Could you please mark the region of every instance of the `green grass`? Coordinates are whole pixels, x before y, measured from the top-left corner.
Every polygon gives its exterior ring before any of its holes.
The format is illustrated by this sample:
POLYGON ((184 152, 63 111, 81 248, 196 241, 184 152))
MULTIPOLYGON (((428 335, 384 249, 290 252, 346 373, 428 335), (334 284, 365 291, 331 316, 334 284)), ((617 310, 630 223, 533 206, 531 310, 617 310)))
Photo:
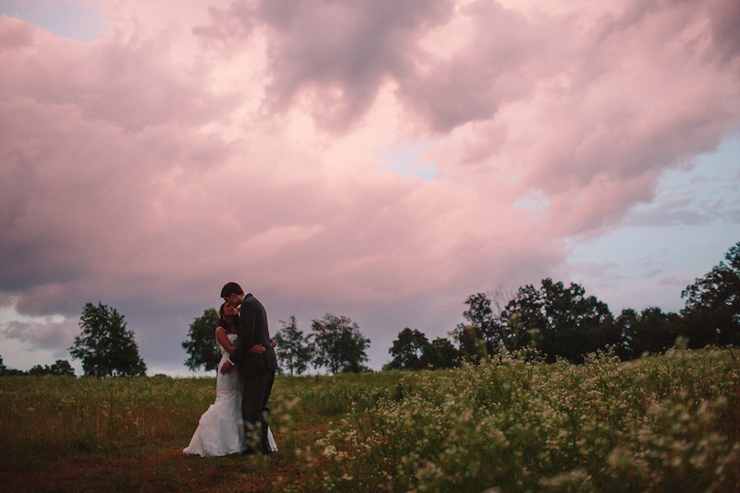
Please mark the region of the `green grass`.
POLYGON ((611 355, 594 356, 578 367, 562 361, 548 366, 527 355, 497 356, 482 364, 452 370, 325 376, 277 377, 273 392, 271 426, 281 451, 269 457, 247 459, 241 456, 203 458, 182 455, 201 415, 215 399, 215 378, 177 379, 162 376, 126 379, 106 379, 55 377, 0 377, 0 483, 5 491, 176 491, 607 491, 740 491, 740 368, 731 352, 710 350, 672 351, 666 355, 622 364, 611 355))

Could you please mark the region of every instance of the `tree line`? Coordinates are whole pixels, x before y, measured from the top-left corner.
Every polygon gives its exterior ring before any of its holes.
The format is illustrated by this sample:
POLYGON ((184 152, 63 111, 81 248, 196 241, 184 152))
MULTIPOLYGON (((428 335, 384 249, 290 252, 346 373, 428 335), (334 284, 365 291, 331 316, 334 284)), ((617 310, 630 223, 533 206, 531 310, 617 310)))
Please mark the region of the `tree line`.
POLYGON ((3 362, 2 356, 0 356, 0 376, 11 376, 30 375, 34 376, 55 375, 60 375, 75 376, 75 372, 70 363, 66 360, 57 360, 53 365, 35 365, 26 372, 12 368, 6 367, 3 362))
MULTIPOLYGON (((593 296, 587 296, 583 287, 575 283, 566 286, 549 278, 543 279, 539 287, 527 285, 508 296, 500 292, 492 296, 482 293, 471 295, 464 302, 469 308, 462 313, 467 322, 456 327, 452 333, 457 344, 456 355, 450 356, 456 365, 463 361, 476 361, 499 350, 513 351, 529 347, 540 351, 549 363, 561 358, 580 364, 588 353, 611 350, 623 360, 631 360, 647 354, 658 354, 679 343, 693 349, 710 345, 721 347, 740 344, 740 241, 727 252, 723 260, 703 277, 697 279, 681 292, 686 305, 679 313, 663 312, 659 307, 649 307, 638 313, 635 309, 624 309, 617 317, 612 314, 607 305, 593 296)), ((412 369, 437 367, 439 339, 431 343, 420 331, 407 328, 401 332, 389 351, 394 358, 385 368, 412 369)), ((450 364, 447 358, 442 366, 450 364)))
MULTIPOLYGON (((382 369, 450 368, 465 361, 476 362, 497 351, 513 351, 525 348, 537 349, 549 363, 562 358, 574 363, 581 363, 586 355, 601 350, 612 350, 624 361, 662 352, 680 341, 688 348, 699 348, 711 345, 720 347, 740 344, 740 242, 737 242, 711 271, 688 286, 680 293, 686 304, 679 313, 664 312, 656 306, 642 310, 624 309, 617 317, 612 314, 607 305, 593 296, 587 296, 583 287, 576 283, 566 286, 549 278, 543 279, 538 287, 527 285, 508 295, 499 291, 495 294, 477 293, 467 297, 463 314, 466 323, 458 324, 451 332, 452 340, 440 336, 432 341, 417 329, 403 328, 389 350, 392 359, 382 369)), ((300 375, 311 366, 332 373, 366 371, 367 352, 370 342, 350 318, 329 313, 321 319, 312 320, 311 332, 306 334, 298 328, 294 315, 284 322, 275 336, 283 374, 300 375)), ((73 359, 81 359, 85 376, 145 376, 146 365, 140 356, 133 332, 126 329, 125 316, 99 302, 97 306, 87 302, 80 319, 81 332, 69 349, 73 359)), ((214 335, 220 319, 215 309, 209 308, 189 326, 188 339, 181 344, 189 355, 186 366, 192 370, 202 367, 206 370, 216 369, 221 356, 214 335)), ((36 365, 27 372, 6 368, 0 355, 0 375, 74 375, 74 371, 67 360, 57 360, 54 365, 36 365)))
MULTIPOLYGON (((465 300, 464 323, 458 324, 451 332, 452 340, 441 336, 431 341, 419 329, 403 328, 389 350, 392 359, 383 369, 401 369, 450 368, 465 362, 476 362, 497 351, 513 351, 526 348, 537 349, 549 363, 562 358, 574 363, 582 363, 586 355, 599 351, 612 351, 624 361, 664 351, 681 341, 689 348, 700 348, 708 345, 723 346, 740 344, 740 242, 729 249, 723 260, 707 274, 685 288, 681 295, 686 305, 679 313, 663 312, 659 307, 650 307, 643 310, 625 309, 617 316, 613 315, 606 304, 593 296, 587 296, 584 288, 576 283, 565 284, 548 278, 542 280, 539 286, 527 285, 508 295, 499 291, 492 296, 481 292, 471 295, 465 300)), ((365 350, 369 345, 356 324, 346 317, 327 314, 324 319, 312 321, 312 332, 306 335, 296 327, 295 317, 289 317, 275 337, 283 372, 301 375, 311 365, 331 372, 362 371, 367 357, 365 350)), ((216 368, 220 356, 216 349, 213 333, 218 317, 213 309, 191 325, 190 341, 182 343, 191 356, 186 364, 193 370, 202 365, 209 369, 216 368), (205 353, 198 350, 202 347, 208 349, 205 353)))

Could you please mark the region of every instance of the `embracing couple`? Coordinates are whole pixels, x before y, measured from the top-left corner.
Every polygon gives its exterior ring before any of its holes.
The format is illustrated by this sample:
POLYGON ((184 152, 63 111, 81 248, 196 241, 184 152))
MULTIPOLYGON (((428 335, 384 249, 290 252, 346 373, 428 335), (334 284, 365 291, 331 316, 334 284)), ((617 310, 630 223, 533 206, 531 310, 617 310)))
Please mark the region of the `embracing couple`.
POLYGON ((202 416, 197 429, 189 445, 183 452, 202 456, 223 455, 240 452, 247 454, 267 454, 278 450, 267 422, 270 408, 268 403, 277 367, 277 360, 274 349, 274 342, 270 339, 266 312, 263 306, 251 293, 245 295, 238 283, 230 282, 222 288, 221 295, 224 301, 220 308, 220 323, 215 333, 222 355, 218 368, 216 400, 202 416))

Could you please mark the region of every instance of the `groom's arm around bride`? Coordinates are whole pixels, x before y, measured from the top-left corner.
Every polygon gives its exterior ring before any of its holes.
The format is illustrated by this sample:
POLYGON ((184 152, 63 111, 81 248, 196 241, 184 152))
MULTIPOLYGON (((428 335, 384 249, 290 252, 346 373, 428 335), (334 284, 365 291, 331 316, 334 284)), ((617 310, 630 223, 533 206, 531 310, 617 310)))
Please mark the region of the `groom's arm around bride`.
POLYGON ((232 356, 232 362, 240 366, 240 370, 244 377, 266 373, 273 372, 277 369, 277 359, 271 341, 268 326, 266 310, 260 301, 250 293, 242 299, 239 318, 239 341, 232 356))

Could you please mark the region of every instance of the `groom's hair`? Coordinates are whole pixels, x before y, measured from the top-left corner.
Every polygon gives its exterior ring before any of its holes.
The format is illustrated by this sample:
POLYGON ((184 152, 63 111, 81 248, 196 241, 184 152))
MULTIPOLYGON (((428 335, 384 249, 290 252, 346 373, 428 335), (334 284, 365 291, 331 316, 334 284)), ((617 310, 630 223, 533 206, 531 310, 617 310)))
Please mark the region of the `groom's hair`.
POLYGON ((229 296, 232 294, 243 295, 244 293, 243 289, 237 283, 233 282, 228 282, 230 283, 225 284, 221 291, 221 299, 229 296))

